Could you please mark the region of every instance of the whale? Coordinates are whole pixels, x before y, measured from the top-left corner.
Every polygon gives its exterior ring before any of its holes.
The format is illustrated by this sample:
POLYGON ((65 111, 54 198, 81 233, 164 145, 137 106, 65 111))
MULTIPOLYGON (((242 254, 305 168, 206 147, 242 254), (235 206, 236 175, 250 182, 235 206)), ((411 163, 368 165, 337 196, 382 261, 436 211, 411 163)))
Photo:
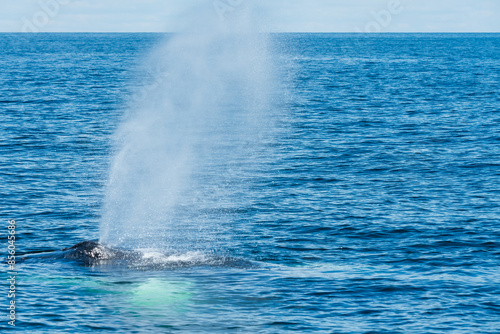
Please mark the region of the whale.
POLYGON ((70 261, 80 265, 95 267, 116 266, 144 270, 150 270, 173 269, 193 267, 221 267, 244 268, 255 268, 259 266, 255 263, 244 259, 227 256, 216 255, 210 252, 204 252, 196 251, 180 253, 178 252, 170 252, 148 249, 132 250, 106 245, 96 240, 78 242, 73 246, 54 251, 26 254, 18 259, 18 263, 28 262, 61 261, 70 261))

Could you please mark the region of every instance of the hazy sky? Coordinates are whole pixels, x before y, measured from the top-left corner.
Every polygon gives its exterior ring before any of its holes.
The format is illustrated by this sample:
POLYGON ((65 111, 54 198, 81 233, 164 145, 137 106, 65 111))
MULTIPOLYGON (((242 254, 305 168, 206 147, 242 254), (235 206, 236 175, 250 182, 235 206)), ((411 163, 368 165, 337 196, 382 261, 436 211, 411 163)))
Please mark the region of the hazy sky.
POLYGON ((233 7, 240 9, 252 2, 257 6, 266 30, 277 31, 334 32, 369 31, 394 32, 500 32, 500 0, 100 0, 0 0, 0 31, 7 32, 31 31, 110 32, 160 32, 177 30, 185 21, 190 9, 199 6, 213 6, 213 14, 230 15, 233 7))

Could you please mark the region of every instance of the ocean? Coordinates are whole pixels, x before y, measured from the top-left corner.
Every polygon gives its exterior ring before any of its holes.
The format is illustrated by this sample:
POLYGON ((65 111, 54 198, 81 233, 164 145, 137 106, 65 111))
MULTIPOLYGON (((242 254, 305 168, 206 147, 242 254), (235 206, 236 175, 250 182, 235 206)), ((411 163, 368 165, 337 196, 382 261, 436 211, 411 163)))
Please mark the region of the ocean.
MULTIPOLYGON (((198 87, 199 94, 191 96, 189 87, 201 79, 179 75, 167 92, 168 76, 157 78, 165 64, 150 55, 173 36, 158 34, 0 34, 0 215, 2 219, 2 332, 41 333, 474 333, 500 333, 500 34, 273 34, 267 37, 265 63, 271 71, 266 107, 246 107, 244 116, 236 113, 243 103, 222 93, 208 102, 219 82, 238 88, 238 70, 249 76, 254 68, 236 62, 222 69, 237 75, 198 87), (156 111, 143 130, 148 133, 152 124, 159 124, 153 135, 139 145, 140 159, 125 160, 133 178, 118 174, 126 197, 107 199, 118 141, 115 134, 130 118, 128 110, 143 104, 156 111), (141 233, 141 261, 99 261, 90 263, 66 256, 65 249, 85 240, 111 240, 120 245, 122 233, 132 239, 141 233), (172 106, 182 110, 187 100, 196 101, 196 113, 187 116, 164 114, 158 98, 168 94, 172 106), (178 185, 179 178, 191 182, 158 203, 165 185, 178 185), (205 116, 203 105, 216 106, 223 98, 227 112, 205 116), (7 265, 10 250, 17 260, 14 268, 7 265), (155 246, 161 241, 169 245, 161 254, 155 246), (7 239, 15 229, 15 245, 7 239), (14 323, 9 317, 15 300, 14 323), (102 208, 115 206, 109 216, 102 208), (161 211, 168 199, 170 211, 161 211), (103 216, 111 217, 103 229, 103 216)), ((185 54, 187 73, 203 74, 198 66, 203 54, 194 61, 185 54)), ((245 81, 248 87, 259 86, 262 73, 245 81)), ((253 101, 260 91, 244 96, 253 101)))

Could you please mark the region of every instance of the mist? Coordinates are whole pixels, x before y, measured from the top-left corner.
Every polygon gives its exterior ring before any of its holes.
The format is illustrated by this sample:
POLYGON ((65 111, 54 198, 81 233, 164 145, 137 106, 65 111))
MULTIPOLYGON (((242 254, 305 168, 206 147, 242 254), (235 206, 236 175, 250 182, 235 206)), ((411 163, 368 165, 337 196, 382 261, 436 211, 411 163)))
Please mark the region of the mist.
POLYGON ((178 33, 167 37, 153 50, 147 59, 156 69, 155 77, 149 86, 143 89, 140 99, 132 103, 114 137, 114 150, 102 213, 100 243, 128 248, 154 248, 180 251, 216 247, 218 238, 227 236, 224 226, 230 223, 227 212, 236 207, 249 182, 248 171, 255 167, 254 154, 266 135, 269 122, 270 99, 274 88, 268 37, 259 33, 255 18, 256 9, 248 3, 241 3, 237 6, 229 8, 215 8, 212 3, 196 8, 185 14, 186 23, 178 33))

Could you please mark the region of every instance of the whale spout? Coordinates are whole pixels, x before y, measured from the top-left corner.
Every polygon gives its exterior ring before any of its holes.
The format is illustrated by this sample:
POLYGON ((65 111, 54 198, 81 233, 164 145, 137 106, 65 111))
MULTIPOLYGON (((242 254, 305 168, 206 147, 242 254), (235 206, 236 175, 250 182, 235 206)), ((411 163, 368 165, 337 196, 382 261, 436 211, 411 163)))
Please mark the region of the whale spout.
POLYGON ((83 241, 71 247, 62 249, 62 251, 66 251, 64 258, 81 258, 104 259, 108 259, 113 257, 114 253, 112 250, 100 244, 96 241, 83 241))

